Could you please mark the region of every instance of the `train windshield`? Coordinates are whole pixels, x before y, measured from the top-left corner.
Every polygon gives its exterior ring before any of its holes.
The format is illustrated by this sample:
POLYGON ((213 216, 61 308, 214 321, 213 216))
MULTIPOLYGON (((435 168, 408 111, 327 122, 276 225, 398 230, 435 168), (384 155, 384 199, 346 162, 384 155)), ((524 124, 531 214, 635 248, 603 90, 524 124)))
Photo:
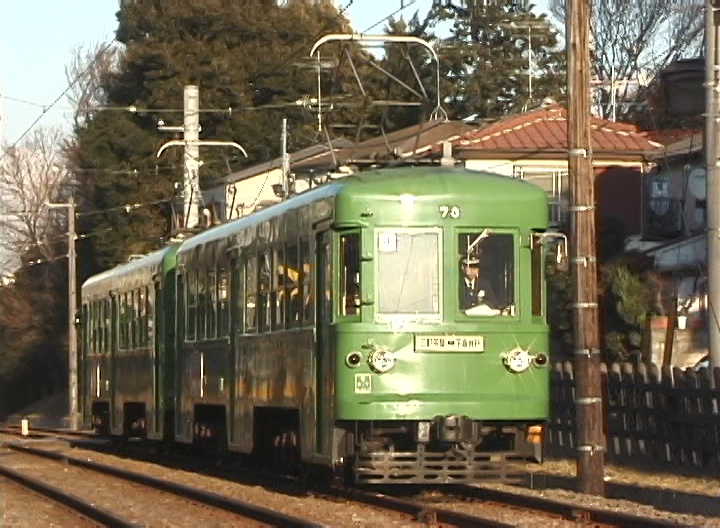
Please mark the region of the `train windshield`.
POLYGON ((402 230, 382 230, 378 231, 377 246, 378 278, 377 311, 379 316, 401 316, 411 315, 440 319, 440 230, 427 230, 404 229, 402 230))
POLYGON ((495 233, 488 229, 463 233, 458 236, 459 258, 459 310, 469 316, 492 316, 499 315, 510 316, 515 315, 514 301, 514 252, 513 235, 495 233))

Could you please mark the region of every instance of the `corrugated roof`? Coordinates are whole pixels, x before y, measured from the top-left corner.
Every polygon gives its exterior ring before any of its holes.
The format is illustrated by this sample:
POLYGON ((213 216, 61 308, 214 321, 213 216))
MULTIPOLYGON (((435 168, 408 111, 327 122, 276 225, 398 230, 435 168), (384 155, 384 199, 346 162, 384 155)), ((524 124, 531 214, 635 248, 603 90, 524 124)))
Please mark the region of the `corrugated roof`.
POLYGON ((364 164, 381 160, 409 158, 430 150, 444 141, 452 141, 477 128, 460 121, 448 121, 436 120, 426 122, 372 138, 340 150, 335 153, 335 158, 328 153, 312 160, 307 160, 294 165, 293 169, 300 171, 323 167, 332 167, 336 165, 364 164))
MULTIPOLYGON (((567 150, 567 112, 565 108, 556 104, 555 104, 504 119, 485 128, 471 132, 454 142, 454 146, 467 150, 475 149, 490 150, 567 150)), ((591 128, 592 147, 594 151, 606 151, 643 152, 652 151, 661 147, 660 143, 648 139, 647 135, 634 125, 608 121, 592 117, 591 128)))

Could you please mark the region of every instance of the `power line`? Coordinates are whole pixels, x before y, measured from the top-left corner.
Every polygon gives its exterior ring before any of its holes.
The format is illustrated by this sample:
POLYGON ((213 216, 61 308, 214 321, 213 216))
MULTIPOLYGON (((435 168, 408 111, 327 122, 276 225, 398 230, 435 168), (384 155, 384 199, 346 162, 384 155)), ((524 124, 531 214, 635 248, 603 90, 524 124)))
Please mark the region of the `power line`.
POLYGON ((9 96, 1 93, 0 97, 5 100, 10 101, 16 102, 32 106, 36 106, 41 108, 45 108, 49 105, 44 103, 39 103, 20 98, 9 96))
MULTIPOLYGON (((26 129, 13 144, 11 148, 15 148, 19 143, 35 126, 74 86, 83 76, 87 74, 90 69, 112 45, 114 41, 111 41, 104 46, 95 56, 82 71, 78 73, 61 93, 46 107, 44 107, 40 114, 26 129)), ((6 155, 4 154, 0 159, 6 155)))

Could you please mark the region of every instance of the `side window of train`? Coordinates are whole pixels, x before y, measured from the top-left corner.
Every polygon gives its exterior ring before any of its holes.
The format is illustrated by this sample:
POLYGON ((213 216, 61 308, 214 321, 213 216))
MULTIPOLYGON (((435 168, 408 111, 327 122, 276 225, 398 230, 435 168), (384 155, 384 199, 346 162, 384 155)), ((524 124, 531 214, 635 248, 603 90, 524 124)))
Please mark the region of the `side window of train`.
POLYGON ((103 336, 102 351, 106 353, 111 352, 112 348, 113 331, 112 330, 112 299, 105 299, 103 302, 103 336))
POLYGON ((124 292, 119 294, 119 313, 118 317, 119 335, 119 350, 126 350, 128 347, 127 331, 128 327, 128 314, 126 293, 124 292))
POLYGON ((249 254, 245 263, 245 329, 246 333, 253 333, 257 331, 256 308, 257 280, 257 266, 256 264, 257 258, 254 254, 249 254))
POLYGON ((303 293, 302 274, 302 267, 300 263, 299 252, 299 247, 296 242, 287 246, 285 254, 285 267, 283 295, 285 302, 285 317, 287 328, 300 326, 302 319, 303 293))
POLYGON ((198 299, 197 274, 193 272, 185 274, 185 283, 186 293, 185 300, 186 306, 185 310, 186 318, 186 341, 195 341, 197 334, 196 330, 197 318, 197 303, 198 299))
POLYGON ((285 249, 283 245, 275 249, 275 255, 274 260, 275 264, 272 271, 272 301, 273 321, 272 325, 274 329, 280 330, 285 328, 285 306, 286 302, 285 291, 286 263, 285 249))
POLYGON ((241 260, 234 260, 231 265, 232 272, 231 276, 230 295, 231 300, 234 304, 234 312, 230 316, 234 318, 231 322, 230 327, 234 331, 244 333, 245 321, 245 263, 241 260))
POLYGON ((312 293, 312 283, 313 257, 310 244, 307 239, 300 239, 300 246, 301 274, 303 307, 302 308, 302 319, 304 325, 313 325, 315 313, 314 300, 312 293))
POLYGON ((271 309, 270 296, 272 285, 271 277, 272 261, 272 253, 270 249, 266 249, 258 255, 257 264, 258 268, 257 281, 257 304, 258 332, 265 332, 270 330, 271 316, 271 309))
POLYGON ((214 269, 207 272, 206 293, 205 302, 206 300, 206 339, 213 339, 217 337, 217 289, 216 272, 214 269))
POLYGON ((137 329, 137 347, 147 347, 147 315, 146 311, 147 295, 147 289, 143 287, 137 291, 137 299, 136 301, 138 313, 137 320, 138 320, 137 329))
POLYGON ((140 313, 138 309, 140 305, 140 292, 136 290, 130 291, 130 348, 135 349, 139 347, 140 341, 138 338, 140 335, 140 313))
POLYGON ((217 285, 218 329, 218 337, 226 337, 229 333, 229 282, 228 269, 218 269, 217 285))
POLYGON ((101 338, 98 352, 103 353, 110 352, 111 324, 111 303, 110 299, 103 299, 100 303, 100 322, 101 338))
POLYGON ((360 293, 361 289, 360 270, 360 237, 359 233, 342 234, 339 241, 340 253, 340 278, 339 291, 341 292, 342 298, 338 306, 340 315, 345 316, 351 316, 360 314, 360 293))
POLYGON ((197 340, 202 342, 206 337, 206 323, 207 305, 208 301, 207 296, 207 275, 202 271, 195 274, 197 287, 196 293, 197 319, 197 340))
POLYGON ((154 329, 155 321, 154 317, 155 315, 155 288, 154 285, 150 287, 146 287, 145 291, 146 295, 146 316, 147 320, 146 325, 146 335, 147 345, 152 348, 154 344, 153 339, 155 333, 154 329))

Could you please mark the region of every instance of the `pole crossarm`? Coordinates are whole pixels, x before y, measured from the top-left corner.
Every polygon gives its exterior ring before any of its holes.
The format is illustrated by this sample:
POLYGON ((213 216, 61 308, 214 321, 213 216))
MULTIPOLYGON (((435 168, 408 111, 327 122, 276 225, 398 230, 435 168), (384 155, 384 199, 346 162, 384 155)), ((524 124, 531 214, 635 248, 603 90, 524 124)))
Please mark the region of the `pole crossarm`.
POLYGON ((205 140, 195 140, 191 141, 179 140, 172 140, 167 142, 161 146, 156 155, 159 158, 166 149, 173 146, 184 146, 188 145, 207 146, 229 146, 241 151, 244 156, 248 157, 246 150, 239 144, 235 142, 229 141, 205 140))
POLYGON ((310 53, 311 58, 317 53, 319 58, 319 48, 326 43, 335 41, 358 42, 407 43, 420 45, 428 50, 436 64, 436 89, 437 93, 436 106, 431 115, 431 118, 437 119, 441 113, 447 117, 441 105, 440 84, 440 65, 438 55, 431 43, 417 36, 405 35, 379 35, 356 33, 348 34, 329 34, 318 39, 312 47, 310 53))
POLYGON ((383 35, 361 34, 353 33, 355 34, 329 34, 322 37, 313 45, 309 57, 313 57, 319 48, 324 44, 331 41, 347 41, 370 42, 395 42, 414 43, 422 46, 429 50, 435 61, 438 62, 438 57, 436 52, 430 43, 423 39, 415 36, 405 35, 383 35))

